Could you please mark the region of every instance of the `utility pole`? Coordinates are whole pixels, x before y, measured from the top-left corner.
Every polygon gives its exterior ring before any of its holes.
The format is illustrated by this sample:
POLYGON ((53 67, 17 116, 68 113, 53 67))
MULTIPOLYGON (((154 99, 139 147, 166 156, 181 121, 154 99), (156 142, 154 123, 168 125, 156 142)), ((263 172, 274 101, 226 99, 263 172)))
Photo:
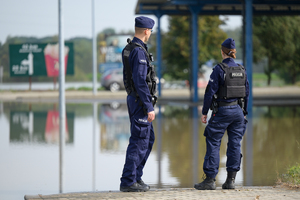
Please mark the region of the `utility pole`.
POLYGON ((59 120, 59 142, 60 146, 59 150, 60 172, 60 180, 59 178, 60 183, 60 187, 59 190, 61 194, 63 192, 64 178, 63 180, 64 174, 64 158, 65 136, 65 129, 66 125, 65 112, 65 75, 64 48, 64 39, 63 30, 64 26, 63 21, 63 0, 59 0, 58 2, 59 6, 59 120))
POLYGON ((95 26, 95 0, 92 0, 92 45, 93 59, 92 57, 93 63, 93 94, 96 95, 97 93, 97 54, 96 43, 95 26))

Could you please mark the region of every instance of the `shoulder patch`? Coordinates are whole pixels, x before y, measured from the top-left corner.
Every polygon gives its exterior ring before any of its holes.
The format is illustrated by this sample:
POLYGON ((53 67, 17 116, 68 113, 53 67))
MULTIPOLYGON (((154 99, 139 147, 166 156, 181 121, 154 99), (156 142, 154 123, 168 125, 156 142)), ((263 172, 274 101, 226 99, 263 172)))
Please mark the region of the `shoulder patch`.
POLYGON ((143 64, 147 64, 147 61, 145 59, 141 59, 140 58, 139 63, 143 64))
POLYGON ((124 56, 125 56, 129 57, 130 53, 130 51, 126 50, 124 50, 124 56))

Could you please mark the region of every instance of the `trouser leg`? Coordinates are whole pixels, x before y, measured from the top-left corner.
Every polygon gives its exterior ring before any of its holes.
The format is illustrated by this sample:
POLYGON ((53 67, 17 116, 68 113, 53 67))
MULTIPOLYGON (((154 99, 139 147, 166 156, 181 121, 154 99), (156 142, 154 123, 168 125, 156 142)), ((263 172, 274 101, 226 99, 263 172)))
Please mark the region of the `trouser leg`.
POLYGON ((129 140, 130 140, 129 144, 127 148, 126 154, 126 158, 125 162, 121 179, 121 186, 129 186, 136 182, 136 170, 138 159, 137 153, 138 147, 137 148, 138 139, 131 136, 129 140))
POLYGON ((131 125, 131 135, 128 147, 126 153, 126 159, 121 179, 121 186, 129 186, 136 182, 137 180, 137 169, 140 165, 145 157, 146 156, 149 144, 150 134, 149 135, 150 129, 150 125, 148 126, 142 126, 134 120, 131 120, 132 124, 131 125))
POLYGON ((143 169, 149 156, 151 151, 152 151, 153 143, 154 145, 155 137, 153 127, 153 126, 151 123, 150 134, 149 143, 147 151, 145 156, 141 163, 137 168, 137 172, 136 179, 137 181, 141 180, 141 178, 143 174, 143 169))
POLYGON ((221 140, 224 134, 224 129, 221 127, 216 127, 210 124, 209 123, 205 129, 204 136, 206 136, 206 153, 203 166, 204 173, 211 178, 215 178, 218 173, 219 163, 220 159, 219 152, 220 148, 221 140))
POLYGON ((244 116, 241 116, 241 120, 233 123, 227 128, 228 137, 227 152, 226 151, 227 158, 226 167, 228 172, 236 172, 240 170, 241 158, 242 158, 241 149, 241 141, 246 129, 246 126, 247 120, 242 117, 244 116))

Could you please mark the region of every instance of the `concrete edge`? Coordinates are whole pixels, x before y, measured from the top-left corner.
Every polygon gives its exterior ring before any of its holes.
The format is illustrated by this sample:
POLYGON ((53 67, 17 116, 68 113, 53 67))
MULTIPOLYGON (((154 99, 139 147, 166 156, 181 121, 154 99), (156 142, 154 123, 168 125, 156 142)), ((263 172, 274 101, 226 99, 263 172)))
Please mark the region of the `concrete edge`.
POLYGON ((24 199, 25 200, 38 199, 44 199, 40 196, 42 195, 26 195, 25 194, 24 199))
MULTIPOLYGON (((94 191, 72 192, 56 194, 40 195, 42 194, 36 195, 26 195, 24 196, 24 200, 52 198, 64 198, 65 195, 93 194, 98 193, 123 193, 118 190, 109 190, 107 191, 94 191)), ((285 189, 277 186, 238 186, 233 190, 253 190, 272 189, 283 189, 283 190, 285 189)), ((159 192, 170 191, 168 192, 177 191, 199 191, 193 188, 168 188, 156 189, 154 188, 147 192, 159 192)), ((215 189, 219 191, 223 190, 222 187, 218 187, 215 189)))

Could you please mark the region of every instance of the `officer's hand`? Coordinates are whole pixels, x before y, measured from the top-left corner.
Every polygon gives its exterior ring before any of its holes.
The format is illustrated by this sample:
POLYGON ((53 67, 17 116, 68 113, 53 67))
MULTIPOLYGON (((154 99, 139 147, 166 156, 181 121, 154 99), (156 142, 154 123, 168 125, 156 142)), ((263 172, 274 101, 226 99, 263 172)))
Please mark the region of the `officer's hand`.
POLYGON ((155 118, 155 113, 156 112, 152 111, 148 113, 148 118, 146 119, 150 122, 152 122, 155 118))
POLYGON ((202 123, 206 124, 207 122, 207 115, 202 115, 201 119, 202 123))

